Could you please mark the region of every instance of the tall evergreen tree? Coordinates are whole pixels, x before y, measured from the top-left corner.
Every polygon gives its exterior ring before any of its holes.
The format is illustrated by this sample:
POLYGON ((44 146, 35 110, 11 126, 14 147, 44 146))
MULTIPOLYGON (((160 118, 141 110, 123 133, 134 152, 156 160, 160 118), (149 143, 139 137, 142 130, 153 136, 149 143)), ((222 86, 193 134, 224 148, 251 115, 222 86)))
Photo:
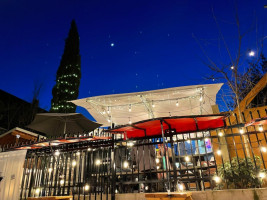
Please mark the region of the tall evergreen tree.
POLYGON ((81 76, 81 62, 79 46, 79 36, 76 24, 74 20, 71 23, 71 27, 67 38, 65 41, 65 46, 64 50, 59 67, 57 71, 56 78, 56 83, 53 88, 52 93, 53 97, 51 101, 51 107, 50 112, 71 113, 76 111, 76 106, 68 101, 77 99, 79 92, 79 88, 81 76))

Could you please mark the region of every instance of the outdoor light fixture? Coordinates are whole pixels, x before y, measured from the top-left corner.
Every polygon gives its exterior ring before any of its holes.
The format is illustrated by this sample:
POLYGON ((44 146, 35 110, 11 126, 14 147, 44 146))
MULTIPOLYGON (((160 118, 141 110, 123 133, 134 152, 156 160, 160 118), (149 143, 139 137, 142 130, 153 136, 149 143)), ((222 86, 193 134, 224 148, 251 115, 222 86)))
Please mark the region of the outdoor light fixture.
POLYGON ((48 172, 51 173, 53 169, 51 167, 50 169, 49 167, 48 172))
POLYGON ((64 184, 64 180, 62 178, 60 181, 60 185, 63 185, 64 184))
POLYGON ((159 163, 160 162, 159 158, 156 158, 156 163, 159 163))
POLYGON ((111 122, 110 117, 108 118, 108 122, 111 122))
POLYGON ((259 126, 259 131, 262 132, 263 130, 263 126, 259 126))
POLYGON ((128 141, 127 146, 131 147, 135 144, 133 142, 129 142, 128 141))
POLYGON ((240 128, 239 132, 241 133, 239 134, 243 134, 244 132, 243 128, 240 128))
POLYGON ((87 191, 88 191, 90 187, 89 186, 87 183, 84 187, 84 190, 87 191))
POLYGON ((155 105, 154 102, 152 100, 152 106, 154 109, 155 105))
POLYGON ((80 154, 79 150, 76 154, 78 157, 80 154))
POLYGON ((116 188, 115 193, 118 193, 118 190, 116 188))
POLYGON ((267 148, 265 147, 261 147, 261 151, 263 152, 267 152, 267 148))
POLYGON ((108 107, 107 113, 109 114, 110 112, 110 108, 108 107))
POLYGON ((88 147, 87 151, 91 151, 93 149, 89 148, 88 147))
POLYGON ((131 104, 129 106, 129 112, 131 112, 132 111, 131 104))
POLYGON ((260 172, 258 176, 263 179, 264 177, 265 179, 266 175, 264 172, 260 172))
POLYGON ((129 124, 132 124, 132 122, 130 118, 129 119, 129 124))
POLYGON ((54 153, 55 156, 59 156, 60 154, 60 153, 57 149, 54 153))
POLYGON ((145 190, 148 190, 150 188, 147 186, 145 186, 145 190))
POLYGON ((158 167, 157 165, 157 169, 160 169, 159 165, 158 167))
POLYGON ((177 99, 176 105, 178 108, 179 104, 179 103, 177 99))
POLYGON ((98 158, 96 161, 96 165, 100 165, 101 163, 101 162, 98 158))
POLYGON ((231 67, 231 70, 235 69, 234 68, 233 64, 231 67))
POLYGON ((75 160, 73 161, 72 162, 72 166, 75 167, 77 163, 75 160))
POLYGON ((223 132, 220 131, 218 134, 219 137, 222 137, 223 136, 223 132))
POLYGON ((255 53, 252 49, 249 53, 250 58, 251 57, 255 56, 255 53))
POLYGON ((214 176, 213 179, 216 183, 220 183, 221 182, 221 178, 218 176, 214 176))
POLYGON ((38 195, 39 195, 40 192, 40 188, 38 188, 35 190, 35 194, 38 195))
POLYGON ((199 99, 200 103, 201 101, 202 103, 203 99, 202 93, 199 99))
POLYGON ((181 184, 178 184, 178 190, 179 192, 183 192, 184 188, 185 187, 181 184))
POLYGON ((221 155, 221 150, 218 150, 217 153, 219 155, 221 155))
POLYGON ((124 168, 128 168, 129 166, 129 165, 128 161, 124 161, 123 166, 124 168))
POLYGON ((189 156, 186 156, 185 159, 186 162, 189 162, 190 160, 189 156))
POLYGON ((107 111, 103 110, 103 114, 106 114, 106 112, 107 111))

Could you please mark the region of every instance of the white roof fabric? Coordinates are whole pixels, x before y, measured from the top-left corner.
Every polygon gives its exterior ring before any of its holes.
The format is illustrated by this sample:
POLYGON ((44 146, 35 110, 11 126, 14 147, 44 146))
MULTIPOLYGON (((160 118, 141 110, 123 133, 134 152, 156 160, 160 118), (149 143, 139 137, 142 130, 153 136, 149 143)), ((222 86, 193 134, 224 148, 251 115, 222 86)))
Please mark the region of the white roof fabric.
POLYGON ((141 92, 107 95, 91 97, 70 101, 76 105, 83 107, 94 117, 96 121, 104 126, 108 126, 112 123, 118 125, 122 125, 148 119, 161 117, 176 116, 198 115, 203 114, 212 114, 212 110, 211 106, 216 104, 216 95, 222 86, 224 84, 221 83, 217 84, 197 85, 191 86, 187 86, 155 90, 141 92))

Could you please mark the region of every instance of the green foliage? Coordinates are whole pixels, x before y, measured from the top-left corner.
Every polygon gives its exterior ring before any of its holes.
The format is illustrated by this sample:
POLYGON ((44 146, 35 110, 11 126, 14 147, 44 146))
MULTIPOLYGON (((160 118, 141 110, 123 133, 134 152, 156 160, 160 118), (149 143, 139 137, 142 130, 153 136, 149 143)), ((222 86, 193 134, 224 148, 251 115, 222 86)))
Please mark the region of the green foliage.
POLYGON ((228 188, 238 188, 236 189, 251 188, 260 187, 262 183, 262 179, 258 177, 259 172, 263 172, 264 171, 260 169, 261 164, 261 160, 260 157, 256 156, 254 158, 240 158, 234 157, 231 161, 228 161, 224 163, 224 168, 222 165, 218 170, 218 175, 222 178, 223 182, 222 183, 219 187, 223 185, 228 184, 228 188))

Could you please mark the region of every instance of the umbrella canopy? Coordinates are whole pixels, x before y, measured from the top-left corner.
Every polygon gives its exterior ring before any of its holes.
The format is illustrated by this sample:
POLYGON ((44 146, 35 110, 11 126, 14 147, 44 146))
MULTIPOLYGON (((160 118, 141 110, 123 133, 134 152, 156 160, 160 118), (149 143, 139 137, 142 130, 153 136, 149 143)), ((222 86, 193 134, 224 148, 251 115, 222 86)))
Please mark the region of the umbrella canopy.
POLYGON ((58 136, 63 134, 74 133, 82 133, 85 131, 89 132, 101 126, 101 124, 99 124, 88 119, 86 117, 79 113, 40 113, 35 116, 35 118, 31 124, 27 126, 28 128, 47 134, 49 136, 58 136))

